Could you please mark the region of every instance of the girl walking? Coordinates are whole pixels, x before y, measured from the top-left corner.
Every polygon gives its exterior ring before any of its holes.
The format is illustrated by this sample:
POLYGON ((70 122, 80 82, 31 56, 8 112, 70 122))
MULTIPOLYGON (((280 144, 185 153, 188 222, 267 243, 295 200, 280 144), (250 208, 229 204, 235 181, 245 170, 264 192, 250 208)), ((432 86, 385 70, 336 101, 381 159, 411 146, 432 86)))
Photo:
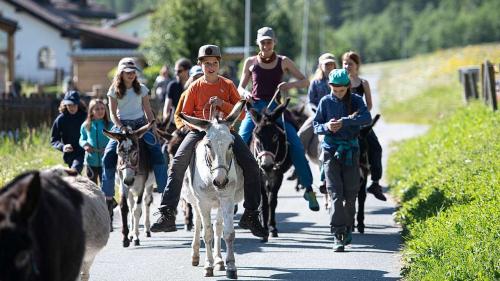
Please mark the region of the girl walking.
POLYGON ((76 170, 79 174, 82 171, 84 162, 84 150, 79 146, 80 128, 86 117, 85 105, 80 102, 80 97, 78 91, 68 91, 61 102, 59 108, 60 114, 56 117, 51 130, 51 144, 54 148, 63 152, 63 159, 69 168, 76 170))
POLYGON ((85 151, 85 157, 84 162, 86 165, 86 173, 89 179, 90 179, 97 184, 102 181, 102 158, 104 153, 104 149, 109 141, 109 140, 103 133, 103 129, 111 130, 112 123, 109 119, 104 102, 100 99, 92 99, 89 104, 89 108, 87 118, 81 126, 79 144, 85 151))
POLYGON ((327 188, 331 194, 332 206, 331 213, 331 231, 334 235, 334 244, 333 248, 336 252, 344 251, 344 246, 350 243, 352 239, 352 225, 355 213, 355 202, 359 187, 359 150, 358 137, 361 126, 371 123, 371 116, 361 97, 350 93, 350 82, 347 70, 343 69, 334 69, 329 75, 330 94, 322 98, 319 104, 313 123, 315 133, 325 135, 322 145, 324 156, 324 167, 327 188))

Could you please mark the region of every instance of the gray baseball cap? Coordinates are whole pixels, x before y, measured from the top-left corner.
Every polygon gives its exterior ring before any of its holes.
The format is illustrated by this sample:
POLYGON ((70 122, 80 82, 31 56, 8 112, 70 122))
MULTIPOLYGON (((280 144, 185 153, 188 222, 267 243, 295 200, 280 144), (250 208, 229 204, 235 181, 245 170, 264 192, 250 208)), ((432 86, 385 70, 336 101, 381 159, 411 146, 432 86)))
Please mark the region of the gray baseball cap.
POLYGON ((218 46, 214 45, 204 45, 200 47, 198 53, 198 59, 200 59, 206 57, 214 57, 221 58, 221 54, 220 49, 218 46))
POLYGON ((275 35, 273 29, 269 27, 261 27, 257 32, 257 42, 261 42, 263 40, 269 39, 273 40, 275 39, 275 35))

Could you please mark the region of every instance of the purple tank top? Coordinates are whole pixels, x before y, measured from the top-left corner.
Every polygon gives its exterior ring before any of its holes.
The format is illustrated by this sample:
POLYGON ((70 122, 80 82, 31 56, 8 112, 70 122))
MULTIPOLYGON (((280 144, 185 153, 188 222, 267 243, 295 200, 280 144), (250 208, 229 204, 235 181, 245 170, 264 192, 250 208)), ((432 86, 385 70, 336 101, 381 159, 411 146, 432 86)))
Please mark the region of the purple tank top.
POLYGON ((279 55, 277 58, 277 64, 275 68, 269 69, 265 69, 259 66, 257 56, 256 56, 254 60, 254 66, 252 70, 252 79, 253 83, 252 96, 255 100, 261 100, 270 101, 274 94, 278 85, 282 82, 283 74, 282 66, 281 65, 282 59, 279 55))

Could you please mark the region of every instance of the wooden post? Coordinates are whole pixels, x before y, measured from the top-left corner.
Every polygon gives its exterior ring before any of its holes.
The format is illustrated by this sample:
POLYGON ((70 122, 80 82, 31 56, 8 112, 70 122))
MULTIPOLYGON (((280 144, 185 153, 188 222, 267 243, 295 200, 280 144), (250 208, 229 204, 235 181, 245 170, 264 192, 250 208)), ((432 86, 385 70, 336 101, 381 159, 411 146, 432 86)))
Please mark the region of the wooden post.
POLYGON ((478 67, 465 67, 459 69, 459 79, 462 84, 463 84, 464 90, 464 99, 465 103, 469 103, 467 102, 472 98, 479 98, 477 87, 477 84, 479 73, 480 72, 478 67))
POLYGON ((482 87, 484 100, 486 105, 491 106, 494 111, 498 110, 497 109, 496 91, 495 84, 495 73, 493 63, 492 65, 487 59, 482 66, 482 87))

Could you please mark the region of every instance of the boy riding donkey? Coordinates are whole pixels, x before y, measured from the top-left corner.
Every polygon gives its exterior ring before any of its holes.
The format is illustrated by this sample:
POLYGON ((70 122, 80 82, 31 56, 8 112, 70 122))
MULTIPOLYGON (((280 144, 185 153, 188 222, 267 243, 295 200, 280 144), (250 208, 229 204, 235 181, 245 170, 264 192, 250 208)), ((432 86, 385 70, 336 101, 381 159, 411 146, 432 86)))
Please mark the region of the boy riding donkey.
MULTIPOLYGON (((219 47, 214 45, 205 45, 199 48, 198 57, 198 63, 201 67, 204 75, 199 79, 192 83, 186 91, 186 97, 182 111, 186 115, 206 119, 210 114, 206 112, 210 105, 215 105, 218 111, 225 115, 229 114, 236 103, 241 99, 231 80, 218 75, 221 53, 219 47)), ((192 129, 182 142, 173 159, 172 167, 169 173, 166 187, 162 195, 161 207, 159 208, 161 215, 151 228, 151 232, 169 232, 176 231, 175 218, 185 172, 187 170, 197 143, 203 138, 205 133, 192 129)), ((234 151, 237 162, 243 168, 244 180, 244 205, 245 209, 238 226, 250 230, 256 237, 263 237, 267 236, 266 230, 261 226, 258 209, 260 203, 260 186, 261 182, 260 173, 257 163, 246 144, 237 133, 233 132, 234 140, 234 151)))

